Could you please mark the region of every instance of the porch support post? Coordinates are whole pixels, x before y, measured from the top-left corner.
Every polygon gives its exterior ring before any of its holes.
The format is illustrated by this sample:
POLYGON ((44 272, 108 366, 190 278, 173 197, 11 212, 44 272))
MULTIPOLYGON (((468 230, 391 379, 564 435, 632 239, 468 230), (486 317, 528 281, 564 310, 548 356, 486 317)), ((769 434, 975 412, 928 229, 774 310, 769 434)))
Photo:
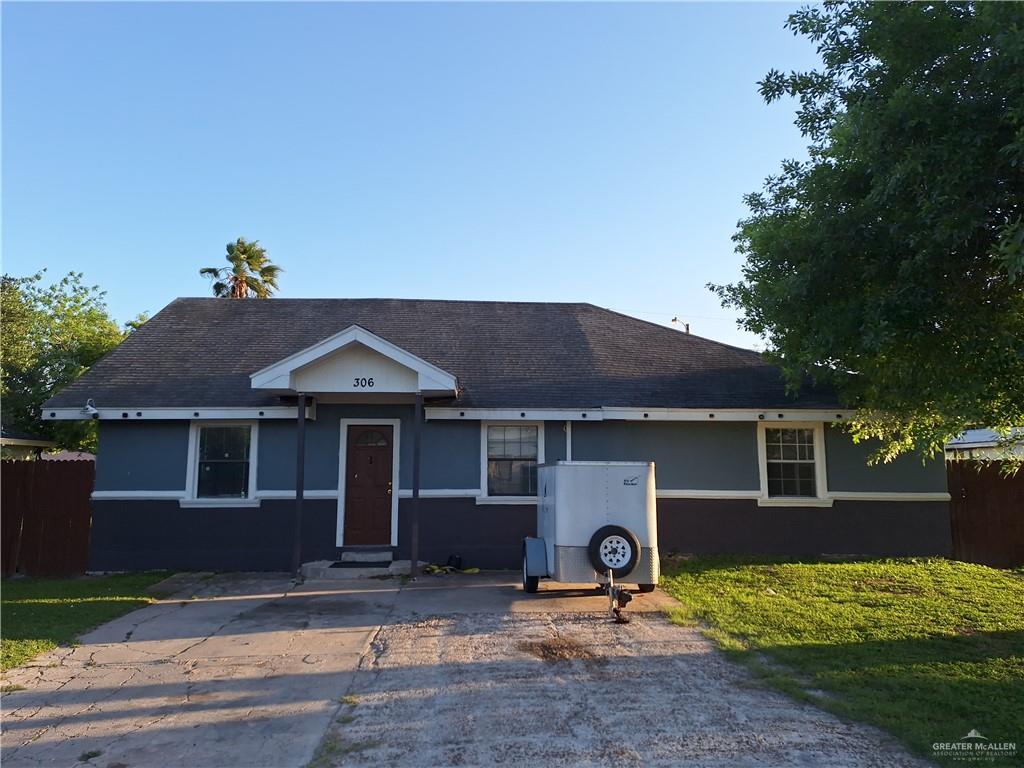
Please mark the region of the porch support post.
POLYGON ((410 507, 410 575, 413 579, 418 576, 419 544, 419 510, 420 488, 421 436, 423 416, 423 397, 421 391, 416 391, 413 424, 413 454, 412 477, 412 497, 410 507))
POLYGON ((295 518, 292 564, 292 570, 296 578, 300 576, 301 562, 301 544, 304 492, 305 436, 306 394, 299 392, 297 403, 297 433, 295 518))

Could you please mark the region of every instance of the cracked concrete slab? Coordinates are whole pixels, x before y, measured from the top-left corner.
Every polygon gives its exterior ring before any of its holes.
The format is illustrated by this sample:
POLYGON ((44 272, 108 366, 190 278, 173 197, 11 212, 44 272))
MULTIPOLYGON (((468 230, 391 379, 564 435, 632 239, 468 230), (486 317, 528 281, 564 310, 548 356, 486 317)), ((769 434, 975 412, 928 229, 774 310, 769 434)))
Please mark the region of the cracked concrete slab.
MULTIPOLYGON (((415 587, 401 593, 392 621, 380 630, 363 660, 348 699, 325 738, 318 756, 317 768, 390 765, 435 766, 545 765, 550 766, 703 766, 721 768, 788 766, 922 768, 927 765, 877 729, 846 721, 758 685, 746 669, 727 660, 696 628, 673 626, 659 608, 671 599, 659 593, 635 597, 631 623, 620 625, 605 616, 606 600, 584 590, 509 601, 505 610, 460 612, 465 603, 449 594, 448 610, 425 610, 415 587)), ((488 597, 486 589, 468 602, 480 606, 488 597)))
POLYGON ((617 625, 607 619, 607 599, 588 586, 543 585, 538 595, 524 595, 510 575, 426 577, 404 585, 399 580, 319 581, 294 587, 286 577, 236 575, 183 581, 188 592, 117 619, 83 636, 79 647, 59 649, 4 675, 4 682, 27 688, 1 697, 3 767, 88 765, 97 768, 269 766, 274 767, 400 764, 415 766, 545 763, 550 765, 851 766, 924 766, 879 731, 843 720, 758 686, 745 670, 729 662, 697 630, 670 625, 662 612, 675 602, 660 592, 634 596, 631 624, 617 625), (78 757, 99 753, 83 765, 78 757))
POLYGON ((25 690, 3 695, 2 758, 3 766, 73 766, 88 753, 99 753, 87 764, 95 766, 300 766, 308 762, 347 689, 370 640, 391 611, 398 592, 398 582, 350 583, 324 590, 308 584, 294 587, 286 577, 233 575, 199 581, 183 579, 185 592, 117 619, 83 636, 78 647, 58 649, 4 675, 4 684, 25 686, 25 690))

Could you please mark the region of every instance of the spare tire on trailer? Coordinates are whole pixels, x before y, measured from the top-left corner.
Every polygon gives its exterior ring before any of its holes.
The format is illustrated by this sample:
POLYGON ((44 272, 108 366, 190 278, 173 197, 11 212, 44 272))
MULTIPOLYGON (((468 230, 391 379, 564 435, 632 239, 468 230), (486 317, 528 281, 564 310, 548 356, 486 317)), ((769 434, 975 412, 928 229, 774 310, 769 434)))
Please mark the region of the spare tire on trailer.
POLYGON ((610 569, 615 579, 624 578, 635 568, 640 556, 640 544, 638 538, 626 528, 616 525, 606 525, 597 530, 591 538, 588 548, 590 562, 597 573, 605 575, 610 569))

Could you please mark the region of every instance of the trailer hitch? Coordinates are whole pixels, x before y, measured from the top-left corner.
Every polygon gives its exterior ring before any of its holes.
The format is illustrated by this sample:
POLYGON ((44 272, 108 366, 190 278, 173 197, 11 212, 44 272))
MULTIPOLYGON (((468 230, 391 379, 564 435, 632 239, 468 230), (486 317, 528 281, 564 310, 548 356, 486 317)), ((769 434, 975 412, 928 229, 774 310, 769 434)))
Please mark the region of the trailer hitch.
POLYGON ((608 582, 606 588, 607 593, 609 597, 609 615, 617 623, 628 623, 630 619, 623 612, 627 604, 632 600, 632 596, 627 589, 623 586, 615 584, 613 572, 610 568, 607 572, 608 582))

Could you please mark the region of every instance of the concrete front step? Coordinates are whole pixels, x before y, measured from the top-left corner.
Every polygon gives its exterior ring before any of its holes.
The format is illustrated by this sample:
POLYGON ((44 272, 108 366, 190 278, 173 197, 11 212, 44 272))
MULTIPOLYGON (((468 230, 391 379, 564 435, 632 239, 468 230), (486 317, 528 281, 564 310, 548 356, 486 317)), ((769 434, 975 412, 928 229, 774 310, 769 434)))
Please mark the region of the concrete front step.
POLYGON ((339 561, 347 563, 365 562, 369 563, 392 562, 394 558, 393 549, 390 547, 353 547, 349 548, 342 548, 339 561))
MULTIPOLYGON (((394 561, 387 567, 354 567, 350 566, 342 567, 332 567, 333 561, 322 560, 303 564, 301 574, 304 579, 359 579, 408 575, 410 571, 411 562, 407 560, 394 561)), ((421 567, 428 563, 421 562, 421 567)))

